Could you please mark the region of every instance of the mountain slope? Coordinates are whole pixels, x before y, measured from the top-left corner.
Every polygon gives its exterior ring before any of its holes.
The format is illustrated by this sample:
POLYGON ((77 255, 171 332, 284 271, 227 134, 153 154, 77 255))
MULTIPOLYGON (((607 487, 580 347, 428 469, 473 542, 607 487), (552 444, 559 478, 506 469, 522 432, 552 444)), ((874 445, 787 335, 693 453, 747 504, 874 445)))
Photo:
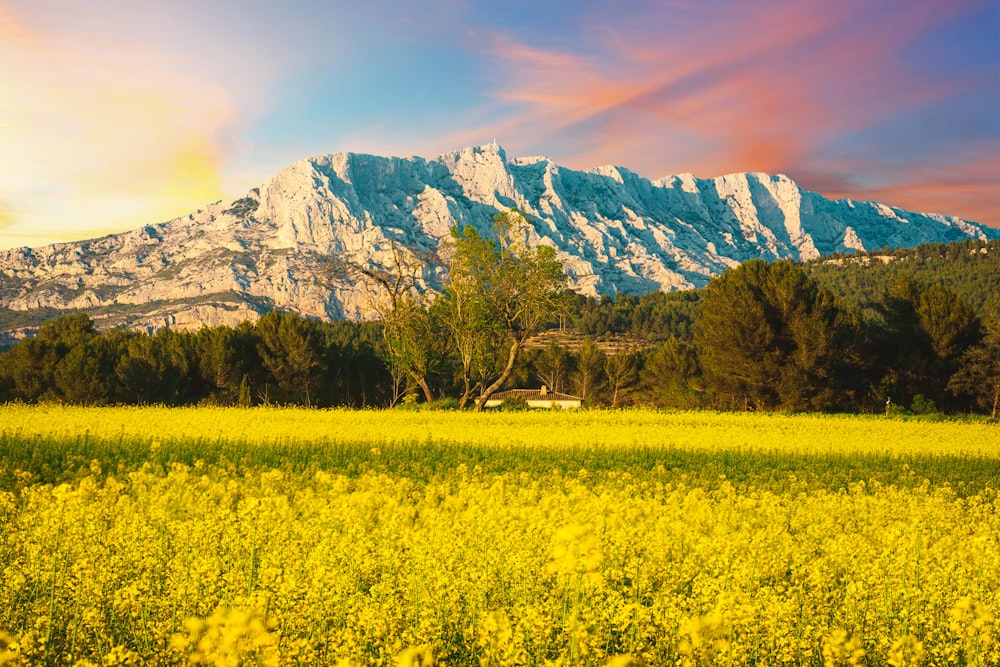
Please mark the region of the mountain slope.
MULTIPOLYGON (((716 273, 754 257, 808 259, 834 252, 1000 237, 1000 232, 953 217, 912 213, 876 203, 831 200, 801 189, 784 175, 734 174, 704 181, 685 174, 651 181, 621 167, 605 166, 582 172, 561 167, 545 158, 510 158, 496 145, 454 151, 431 160, 341 153, 297 161, 239 201, 215 204, 182 218, 98 239, 0 252, 0 306, 10 311, 87 309, 103 320, 102 326, 182 327, 238 322, 275 307, 317 317, 358 319, 372 316, 369 297, 360 285, 332 285, 316 279, 330 257, 391 267, 392 246, 403 246, 424 254, 433 252, 455 222, 487 230, 494 213, 513 206, 525 211, 531 220, 528 241, 553 245, 566 266, 571 289, 586 294, 642 293, 702 286, 716 273)), ((441 266, 425 266, 419 281, 427 289, 439 289, 445 274, 441 266)))

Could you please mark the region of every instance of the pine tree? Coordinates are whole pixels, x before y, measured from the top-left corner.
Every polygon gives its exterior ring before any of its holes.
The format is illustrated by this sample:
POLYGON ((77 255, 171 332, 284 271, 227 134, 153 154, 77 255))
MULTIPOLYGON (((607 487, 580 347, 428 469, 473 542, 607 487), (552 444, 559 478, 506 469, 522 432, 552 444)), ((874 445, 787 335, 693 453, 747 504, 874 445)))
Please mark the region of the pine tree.
POLYGON ((835 410, 851 400, 848 368, 856 360, 854 350, 857 332, 851 317, 837 306, 832 295, 821 289, 798 267, 786 260, 769 264, 760 260, 753 260, 712 279, 703 298, 702 311, 695 332, 706 383, 717 399, 732 406, 760 409, 811 410, 835 410))
POLYGON ((995 318, 987 325, 987 332, 980 344, 968 348, 959 359, 959 368, 949 381, 948 388, 955 396, 969 397, 974 405, 989 411, 994 420, 1000 413, 1000 318, 995 318))

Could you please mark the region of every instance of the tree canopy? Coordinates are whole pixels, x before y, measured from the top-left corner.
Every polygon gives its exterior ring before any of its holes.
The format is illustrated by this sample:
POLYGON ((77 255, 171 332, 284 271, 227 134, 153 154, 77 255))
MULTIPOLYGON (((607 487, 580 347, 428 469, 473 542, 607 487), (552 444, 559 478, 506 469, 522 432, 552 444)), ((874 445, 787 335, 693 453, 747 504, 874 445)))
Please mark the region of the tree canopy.
POLYGON ((526 241, 528 223, 522 214, 513 209, 494 216, 493 238, 485 238, 473 227, 453 228, 449 264, 449 282, 445 292, 442 312, 461 362, 463 381, 462 407, 472 399, 476 410, 482 409, 489 397, 504 385, 513 370, 525 341, 536 333, 564 307, 565 273, 552 248, 544 245, 532 247, 526 241))
POLYGON ((856 356, 852 350, 857 331, 849 315, 837 306, 832 294, 822 289, 799 267, 786 260, 769 264, 761 260, 753 260, 712 279, 704 295, 701 313, 695 331, 695 340, 701 351, 701 362, 709 389, 721 400, 758 409, 827 410, 836 408, 841 397, 850 363, 856 356))
POLYGON ((892 253, 901 267, 920 256, 919 273, 896 272, 867 286, 865 294, 827 289, 834 268, 860 285, 881 274, 882 260, 852 259, 841 266, 752 261, 717 276, 704 289, 681 293, 589 298, 564 292, 565 273, 551 248, 530 246, 530 222, 514 210, 498 215, 490 232, 456 226, 441 258, 449 272, 440 294, 418 290, 417 277, 429 270, 415 254, 397 247, 389 266, 356 266, 353 278, 381 308, 379 322, 325 322, 276 311, 235 327, 206 327, 194 333, 163 329, 152 334, 116 329, 100 332, 84 312, 45 321, 36 335, 0 353, 0 400, 58 401, 82 404, 300 404, 316 406, 393 406, 400 400, 434 402, 445 398, 456 406, 480 409, 498 389, 540 387, 577 394, 589 406, 655 405, 660 407, 824 411, 984 412, 996 416, 1000 401, 1000 323, 986 301, 969 302, 952 283, 935 278, 934 265, 959 275, 967 267, 1000 267, 1000 244, 984 243, 892 253))

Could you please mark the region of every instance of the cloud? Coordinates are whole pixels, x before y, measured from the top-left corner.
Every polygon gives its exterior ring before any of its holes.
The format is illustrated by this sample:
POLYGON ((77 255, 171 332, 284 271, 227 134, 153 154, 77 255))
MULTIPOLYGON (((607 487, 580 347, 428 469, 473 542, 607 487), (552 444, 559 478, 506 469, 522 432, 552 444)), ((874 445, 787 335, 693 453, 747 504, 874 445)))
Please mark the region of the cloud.
POLYGON ((54 0, 13 4, 0 2, 0 190, 37 228, 64 229, 63 239, 78 236, 67 224, 114 231, 182 214, 222 197, 238 195, 289 162, 326 147, 330 127, 334 137, 359 131, 344 122, 345 112, 374 97, 380 82, 367 76, 374 64, 389 72, 398 67, 400 53, 446 37, 439 31, 428 37, 428 30, 461 9, 462 0, 436 0, 410 12, 387 0, 361 4, 292 2, 280 5, 262 0, 213 3, 108 0, 97 4, 54 0), (346 81, 357 84, 346 104, 339 93, 346 81))
MULTIPOLYGON (((516 105, 504 129, 526 143, 558 147, 560 161, 581 168, 614 161, 655 177, 687 170, 707 177, 736 171, 803 172, 820 184, 857 174, 859 189, 918 203, 925 209, 976 210, 989 224, 1000 225, 1000 212, 980 190, 946 182, 920 196, 905 183, 928 184, 934 180, 916 176, 917 164, 943 163, 957 145, 945 119, 930 127, 897 122, 911 111, 969 95, 982 95, 983 80, 954 71, 937 77, 909 64, 909 53, 935 28, 981 7, 979 2, 935 3, 796 2, 758 3, 716 3, 688 8, 647 6, 641 21, 616 22, 614 16, 602 15, 603 26, 593 28, 585 45, 556 49, 519 42, 508 34, 495 35, 490 51, 498 61, 492 95, 499 101, 516 105), (887 177, 874 173, 874 166, 891 169, 898 188, 873 186, 887 177), (882 154, 920 155, 916 163, 887 164, 882 154), (865 132, 869 140, 845 152, 842 145, 865 132), (962 207, 963 193, 980 203, 962 207)), ((974 161, 996 153, 996 145, 979 136, 966 137, 962 146, 978 145, 974 161)), ((987 171, 987 185, 1000 190, 1000 175, 995 168, 987 171)))
POLYGON ((5 67, 0 75, 7 98, 0 108, 6 130, 21 139, 15 143, 19 163, 29 168, 89 174, 93 180, 129 173, 142 178, 156 161, 152 157, 173 153, 178 140, 196 133, 221 153, 225 131, 235 120, 234 110, 224 91, 208 82, 180 77, 170 70, 158 68, 155 59, 113 49, 67 49, 61 44, 0 24, 0 54, 11 67, 5 67))
POLYGON ((735 171, 782 172, 827 195, 883 198, 889 203, 968 217, 1000 226, 1000 209, 989 189, 1000 192, 1000 167, 988 158, 1000 154, 1000 124, 991 120, 1000 101, 995 38, 978 48, 937 32, 993 6, 993 0, 890 0, 874 3, 857 0, 777 0, 767 3, 637 0, 628 3, 582 0, 569 12, 554 4, 433 0, 414 10, 383 0, 360 4, 256 1, 211 3, 108 0, 91 4, 59 0, 19 3, 0 4, 0 197, 17 215, 0 236, 40 229, 69 241, 84 232, 105 233, 179 215, 225 196, 235 196, 293 160, 323 150, 430 155, 497 138, 513 155, 545 154, 573 168, 617 162, 651 177, 691 171, 705 178, 735 171))
POLYGON ((5 229, 14 223, 14 214, 10 207, 0 199, 0 230, 5 229))
POLYGON ((231 148, 229 140, 240 119, 227 92, 211 82, 186 76, 171 68, 158 54, 85 39, 81 42, 60 40, 34 31, 0 8, 0 84, 4 93, 0 106, 0 192, 17 207, 31 213, 33 226, 58 228, 73 219, 86 225, 100 221, 108 230, 175 216, 221 196, 220 172, 231 148), (84 205, 95 200, 112 201, 118 196, 129 202, 125 205, 91 210, 84 205))
POLYGON ((934 165, 915 166, 905 172, 887 168, 876 170, 883 176, 865 181, 854 178, 829 178, 827 172, 816 175, 808 174, 798 180, 803 187, 821 191, 831 197, 881 201, 913 211, 951 215, 996 227, 1000 226, 1000 189, 996 183, 1000 172, 1000 146, 994 151, 953 164, 943 170, 934 165))

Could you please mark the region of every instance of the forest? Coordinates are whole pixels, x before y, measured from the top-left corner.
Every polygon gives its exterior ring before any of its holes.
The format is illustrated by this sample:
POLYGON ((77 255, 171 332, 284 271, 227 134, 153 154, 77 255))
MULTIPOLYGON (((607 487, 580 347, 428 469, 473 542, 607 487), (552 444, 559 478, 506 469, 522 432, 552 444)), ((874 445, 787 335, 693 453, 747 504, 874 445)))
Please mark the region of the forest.
MULTIPOLYGON (((323 322, 276 310, 237 327, 205 327, 195 333, 165 329, 149 334, 120 329, 99 332, 85 312, 48 320, 37 333, 0 354, 0 401, 84 404, 255 405, 481 408, 486 396, 501 388, 547 388, 581 397, 587 407, 653 406, 658 408, 913 414, 985 414, 997 418, 1000 391, 1000 242, 975 241, 827 257, 805 263, 751 261, 722 273, 701 290, 594 299, 548 289, 557 284, 551 257, 471 235, 456 235, 451 258, 454 281, 434 303, 420 303, 397 283, 378 322, 323 322), (524 293, 525 283, 549 285, 533 295, 524 293), (523 319, 526 303, 535 304, 528 320, 523 319), (474 283, 490 268, 489 283, 474 283)), ((387 275, 349 276, 393 287, 387 275)))

